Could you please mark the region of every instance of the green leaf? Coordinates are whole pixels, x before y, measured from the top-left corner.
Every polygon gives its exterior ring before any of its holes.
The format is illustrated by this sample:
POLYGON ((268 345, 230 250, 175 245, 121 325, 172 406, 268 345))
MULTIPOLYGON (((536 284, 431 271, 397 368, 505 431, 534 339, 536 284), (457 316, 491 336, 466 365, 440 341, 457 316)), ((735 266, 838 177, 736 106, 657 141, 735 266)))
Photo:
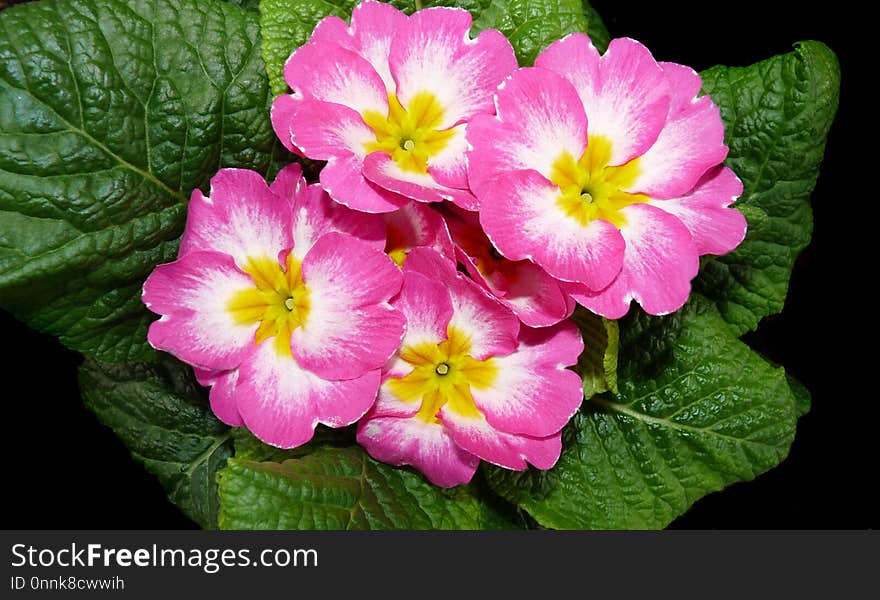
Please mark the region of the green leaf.
POLYGON ((269 461, 274 462, 281 462, 293 458, 298 458, 327 447, 352 445, 356 443, 355 438, 354 426, 345 428, 335 429, 319 424, 312 439, 307 444, 291 449, 283 449, 265 444, 244 427, 233 429, 233 435, 236 458, 259 462, 269 461))
POLYGON ((811 408, 811 394, 807 387, 801 382, 789 374, 786 374, 787 381, 794 399, 797 415, 799 417, 803 416, 809 412, 811 408))
POLYGON ((63 344, 93 357, 110 362, 154 360, 156 355, 146 344, 146 330, 152 317, 140 302, 141 283, 156 264, 175 259, 190 191, 205 184, 219 167, 236 166, 270 172, 275 138, 267 113, 271 100, 259 50, 258 15, 217 0, 43 0, 0 11, 0 305, 37 329, 60 337, 63 344))
MULTIPOLYGON (((564 451, 556 467, 545 474, 532 470, 530 485, 522 486, 522 477, 499 469, 486 470, 489 484, 505 498, 520 505, 544 527, 568 529, 647 529, 664 527, 701 497, 735 482, 752 479, 784 460, 794 436, 796 416, 794 400, 782 369, 773 368, 735 337, 714 307, 697 296, 681 313, 677 327, 665 318, 663 329, 676 337, 668 349, 641 356, 657 366, 644 374, 624 369, 618 371, 620 394, 595 396, 564 430, 564 451)), ((645 338, 645 318, 621 324, 621 359, 634 353, 629 344, 645 338), (632 336, 625 327, 634 323, 639 332, 632 336)))
POLYGON ((587 0, 583 0, 583 10, 588 23, 587 32, 591 39, 592 43, 596 46, 599 51, 604 53, 611 39, 611 37, 600 16, 587 0))
POLYGON ((749 228, 746 240, 735 252, 705 263, 694 288, 715 301, 724 317, 739 334, 755 328, 762 318, 782 310, 794 261, 802 249, 809 243, 812 231, 811 193, 815 186, 824 152, 826 138, 838 105, 840 76, 837 59, 830 49, 818 42, 803 42, 792 52, 743 68, 714 67, 703 73, 704 90, 720 106, 730 152, 727 163, 743 181, 745 192, 737 204, 748 220, 749 228))
POLYGON ((619 335, 617 322, 598 316, 582 307, 578 307, 571 318, 581 331, 585 347, 574 370, 583 378, 584 398, 589 399, 596 394, 611 391, 617 392, 617 375, 619 335))
MULTIPOLYGON (((474 19, 473 36, 488 28, 498 29, 509 38, 522 64, 531 64, 539 51, 551 42, 573 31, 588 32, 599 49, 607 47, 609 36, 600 18, 587 1, 561 0, 428 0, 418 3, 413 0, 395 0, 388 2, 409 15, 419 7, 447 6, 460 7, 470 11, 474 19)), ((283 78, 283 65, 294 50, 308 41, 316 24, 326 16, 333 15, 348 19, 358 0, 261 0, 260 4, 264 59, 272 91, 276 95, 287 92, 288 88, 283 78)))
POLYGON ((135 458, 157 477, 171 500, 188 516, 204 528, 216 528, 219 505, 215 475, 233 453, 230 429, 214 417, 207 404, 204 391, 195 381, 189 368, 164 354, 160 362, 147 364, 106 364, 88 359, 80 369, 80 387, 87 407, 127 445, 135 458))
POLYGON ((522 66, 531 65, 537 56, 546 46, 572 32, 590 33, 597 36, 597 42, 607 44, 607 33, 597 15, 588 4, 579 0, 492 0, 487 8, 475 18, 474 29, 479 30, 491 28, 500 30, 510 41, 522 66))
POLYGON ((513 528, 512 522, 473 485, 444 490, 429 483, 420 475, 409 470, 391 467, 371 460, 360 447, 321 449, 304 457, 283 462, 259 462, 237 458, 231 459, 218 476, 221 501, 220 526, 225 529, 483 529, 513 528))

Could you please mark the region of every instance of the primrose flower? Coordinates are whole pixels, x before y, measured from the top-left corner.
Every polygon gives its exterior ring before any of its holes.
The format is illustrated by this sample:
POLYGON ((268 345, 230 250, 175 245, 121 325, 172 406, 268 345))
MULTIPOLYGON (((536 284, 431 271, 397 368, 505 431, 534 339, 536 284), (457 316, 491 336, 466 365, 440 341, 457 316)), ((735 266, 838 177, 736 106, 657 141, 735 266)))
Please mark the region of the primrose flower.
POLYGON ((407 317, 407 330, 398 354, 386 366, 377 403, 358 425, 357 439, 375 459, 396 465, 409 464, 422 471, 433 483, 447 488, 470 481, 481 459, 512 470, 525 470, 527 462, 543 470, 554 466, 561 452, 561 429, 581 404, 583 393, 579 376, 564 367, 575 364, 584 344, 571 321, 543 329, 521 328, 515 315, 472 281, 455 271, 454 264, 427 248, 417 248, 411 252, 404 266, 404 282, 400 295, 392 302, 407 317))
POLYGON ((421 10, 409 16, 385 3, 363 2, 353 9, 350 27, 338 17, 326 17, 316 27, 309 42, 295 51, 285 64, 284 76, 293 93, 277 97, 270 113, 276 133, 288 148, 310 158, 328 161, 320 175, 320 182, 334 200, 358 210, 377 213, 394 211, 412 199, 424 202, 450 200, 465 208, 473 208, 476 202, 469 190, 466 172, 466 129, 468 121, 476 114, 494 114, 493 95, 498 84, 517 67, 514 50, 499 31, 483 30, 475 40, 469 37, 472 18, 466 10, 440 7, 421 10))
POLYGON ((481 228, 477 213, 462 211, 444 210, 444 215, 455 247, 456 255, 471 277, 490 292, 503 304, 512 310, 524 324, 533 327, 541 327, 555 324, 570 316, 574 308, 574 304, 559 282, 545 272, 542 268, 527 260, 515 261, 508 260, 499 254, 481 228))
POLYGON ((158 266, 144 283, 143 302, 162 317, 149 327, 149 343, 194 366, 200 383, 211 386, 211 407, 221 420, 233 426, 245 425, 261 440, 280 447, 295 447, 310 440, 318 422, 336 428, 356 422, 374 403, 380 382, 381 367, 399 346, 405 323, 402 314, 387 301, 399 292, 403 275, 384 253, 384 226, 379 217, 357 213, 332 202, 318 187, 305 185, 298 164, 283 169, 270 189, 257 172, 224 168, 212 178, 209 198, 196 189, 192 196, 178 260, 158 266))
POLYGON ((690 293, 690 281, 697 273, 701 253, 723 254, 735 248, 745 236, 745 218, 730 206, 743 190, 734 172, 720 165, 727 153, 719 110, 708 96, 698 97, 702 81, 692 69, 674 63, 657 63, 644 45, 629 39, 614 39, 602 57, 584 34, 573 34, 549 46, 536 60, 534 68, 519 69, 500 86, 496 98, 497 116, 476 116, 468 127, 470 184, 481 204, 480 221, 496 248, 510 260, 530 259, 560 281, 579 303, 609 319, 625 315, 633 298, 650 314, 666 314, 681 307, 690 293))

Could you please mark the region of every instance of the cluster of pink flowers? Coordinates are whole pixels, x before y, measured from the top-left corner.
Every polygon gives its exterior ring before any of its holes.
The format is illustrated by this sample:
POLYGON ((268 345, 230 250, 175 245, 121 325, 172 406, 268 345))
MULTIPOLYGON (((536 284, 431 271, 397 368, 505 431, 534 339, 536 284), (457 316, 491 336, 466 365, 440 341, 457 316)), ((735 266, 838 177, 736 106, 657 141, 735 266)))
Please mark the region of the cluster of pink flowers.
POLYGON ((634 299, 650 314, 672 313, 685 303, 702 254, 728 253, 744 238, 745 220, 731 205, 743 190, 737 177, 721 164, 727 154, 719 112, 708 96, 699 97, 700 76, 682 65, 656 62, 646 47, 630 39, 616 39, 602 56, 586 36, 576 33, 550 45, 531 68, 519 68, 508 40, 494 29, 470 38, 471 14, 461 9, 430 8, 408 16, 385 3, 365 2, 354 9, 350 25, 335 16, 324 19, 284 66, 291 93, 277 97, 270 116, 279 138, 294 153, 325 162, 318 184, 307 184, 297 164, 284 168, 270 186, 255 172, 225 168, 212 179, 209 197, 194 191, 177 261, 157 267, 144 285, 144 303, 161 316, 149 329, 149 343, 194 366, 218 417, 232 426, 245 426, 266 443, 289 448, 309 442, 318 423, 338 428, 357 423, 357 439, 376 460, 415 467, 441 487, 469 482, 481 459, 510 469, 551 468, 561 455, 561 431, 583 399, 580 377, 570 370, 583 350, 581 335, 569 319, 577 303, 607 318, 623 317, 634 299))

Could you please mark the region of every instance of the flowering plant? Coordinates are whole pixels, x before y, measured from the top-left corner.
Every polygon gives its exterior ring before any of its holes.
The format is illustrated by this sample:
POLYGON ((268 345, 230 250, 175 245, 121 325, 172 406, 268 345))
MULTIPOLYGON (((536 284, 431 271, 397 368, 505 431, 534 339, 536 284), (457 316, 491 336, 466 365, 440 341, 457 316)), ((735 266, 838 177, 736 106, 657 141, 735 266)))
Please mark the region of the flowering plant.
POLYGON ((686 65, 656 60, 648 48, 629 38, 610 39, 597 14, 581 1, 468 3, 344 2, 261 0, 258 9, 214 0, 67 0, 65 20, 56 16, 59 0, 44 0, 0 13, 8 39, 0 40, 0 202, 7 216, 0 225, 0 305, 87 356, 79 377, 85 402, 159 478, 182 511, 207 528, 662 528, 705 494, 762 473, 786 458, 798 417, 809 408, 809 392, 738 339, 783 306, 793 260, 810 239, 809 197, 836 107, 839 77, 834 53, 816 41, 749 67, 716 67, 698 74, 686 65))

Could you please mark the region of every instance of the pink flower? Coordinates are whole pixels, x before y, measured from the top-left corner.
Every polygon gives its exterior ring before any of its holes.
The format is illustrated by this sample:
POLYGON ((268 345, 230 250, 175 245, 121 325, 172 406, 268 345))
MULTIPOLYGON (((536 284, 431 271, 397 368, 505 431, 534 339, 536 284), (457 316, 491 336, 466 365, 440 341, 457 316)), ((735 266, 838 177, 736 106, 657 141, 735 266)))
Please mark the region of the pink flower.
POLYGON ((473 212, 445 210, 444 215, 454 243, 457 257, 472 278, 489 291, 503 304, 512 310, 524 324, 533 327, 542 327, 555 324, 570 316, 574 308, 574 304, 559 281, 548 275, 542 268, 527 260, 515 261, 508 260, 499 254, 481 228, 477 214, 473 212))
POLYGON ((398 347, 404 330, 404 317, 387 302, 399 291, 403 275, 384 253, 384 226, 378 217, 357 213, 332 202, 317 186, 306 186, 297 164, 284 168, 270 188, 255 171, 223 169, 211 180, 210 198, 194 191, 178 260, 158 266, 144 284, 143 301, 162 317, 151 325, 148 336, 150 344, 194 366, 200 382, 211 386, 210 405, 219 418, 233 426, 245 425, 261 440, 280 447, 295 447, 310 440, 318 422, 335 428, 352 424, 368 410, 376 398, 382 366, 398 347))
POLYGON ((620 318, 634 299, 650 314, 665 314, 679 309, 689 296, 691 279, 697 274, 700 254, 723 254, 735 248, 745 236, 745 218, 729 206, 742 192, 742 184, 730 170, 720 165, 727 153, 719 111, 708 96, 698 97, 702 81, 692 69, 672 63, 657 63, 645 47, 630 39, 614 39, 602 57, 584 34, 573 34, 549 46, 535 61, 535 67, 518 70, 501 85, 496 96, 497 116, 477 115, 468 128, 470 184, 481 205, 480 221, 498 251, 510 260, 531 260, 561 282, 579 303, 608 318, 620 318))
POLYGON ((293 93, 276 98, 271 115, 276 133, 289 149, 314 159, 328 161, 320 175, 321 184, 334 200, 358 210, 376 213, 393 211, 413 199, 424 202, 448 200, 473 209, 475 201, 467 187, 465 134, 468 121, 477 114, 494 114, 493 95, 498 84, 518 66, 511 46, 499 31, 487 30, 470 40, 471 16, 466 10, 439 7, 422 10, 408 17, 390 5, 365 1, 354 8, 350 27, 338 17, 327 17, 317 25, 309 42, 294 52, 285 65, 285 78, 293 93))
POLYGON ((583 395, 580 377, 564 367, 575 364, 584 347, 580 334, 571 322, 543 329, 521 328, 515 315, 472 281, 455 271, 454 264, 426 248, 413 249, 404 266, 404 282, 400 295, 392 302, 407 318, 407 329, 400 351, 386 366, 377 404, 358 425, 358 440, 375 459, 396 465, 408 464, 420 469, 434 484, 450 487, 470 481, 481 459, 511 469, 524 470, 528 463, 545 470, 555 465, 561 450, 561 430, 580 405, 583 395))

